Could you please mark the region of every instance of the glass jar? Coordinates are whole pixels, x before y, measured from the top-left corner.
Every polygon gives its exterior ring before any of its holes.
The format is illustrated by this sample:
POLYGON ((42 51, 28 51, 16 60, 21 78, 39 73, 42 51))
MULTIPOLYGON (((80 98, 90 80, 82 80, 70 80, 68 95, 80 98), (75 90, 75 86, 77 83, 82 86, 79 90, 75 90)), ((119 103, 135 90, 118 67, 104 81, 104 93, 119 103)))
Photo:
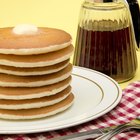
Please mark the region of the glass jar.
POLYGON ((89 68, 103 73, 111 77, 120 83, 130 79, 135 75, 137 67, 136 44, 132 22, 131 16, 127 6, 122 0, 85 0, 81 7, 78 26, 76 42, 75 47, 75 51, 73 63, 75 65, 89 68))

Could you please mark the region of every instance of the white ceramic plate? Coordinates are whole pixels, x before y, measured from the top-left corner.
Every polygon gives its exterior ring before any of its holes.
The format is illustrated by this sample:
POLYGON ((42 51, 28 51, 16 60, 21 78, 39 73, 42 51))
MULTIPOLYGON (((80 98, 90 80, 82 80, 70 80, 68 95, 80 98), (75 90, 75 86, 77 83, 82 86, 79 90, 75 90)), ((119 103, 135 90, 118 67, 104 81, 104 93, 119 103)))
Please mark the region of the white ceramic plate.
POLYGON ((73 92, 75 96, 75 100, 73 105, 67 110, 61 113, 54 116, 41 119, 31 120, 20 121, 0 120, 0 134, 10 134, 27 133, 31 133, 47 131, 56 130, 73 126, 92 120, 101 116, 113 109, 119 102, 122 96, 122 92, 120 88, 116 82, 112 79, 105 75, 96 71, 91 70, 84 68, 78 67, 74 67, 72 77, 73 77, 72 84, 73 92))

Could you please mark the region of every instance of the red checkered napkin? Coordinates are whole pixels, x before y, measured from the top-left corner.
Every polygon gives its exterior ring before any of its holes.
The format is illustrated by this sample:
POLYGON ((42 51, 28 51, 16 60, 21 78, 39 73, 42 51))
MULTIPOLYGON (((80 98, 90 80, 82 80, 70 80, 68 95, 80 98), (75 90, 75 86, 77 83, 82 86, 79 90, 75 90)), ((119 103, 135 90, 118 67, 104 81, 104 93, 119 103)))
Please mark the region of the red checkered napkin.
MULTIPOLYGON (((76 132, 87 131, 92 129, 108 127, 110 126, 117 125, 128 122, 135 118, 139 115, 140 117, 140 81, 136 81, 138 82, 131 83, 127 88, 123 90, 123 96, 120 103, 119 102, 118 106, 111 111, 105 115, 95 120, 73 127, 56 131, 48 132, 44 133, 19 135, 4 135, 0 136, 0 140, 41 140, 45 140, 53 138, 58 136, 70 134, 76 132)), ((119 134, 110 140, 140 140, 140 133, 137 132, 139 131, 129 131, 131 132, 127 132, 119 134)))

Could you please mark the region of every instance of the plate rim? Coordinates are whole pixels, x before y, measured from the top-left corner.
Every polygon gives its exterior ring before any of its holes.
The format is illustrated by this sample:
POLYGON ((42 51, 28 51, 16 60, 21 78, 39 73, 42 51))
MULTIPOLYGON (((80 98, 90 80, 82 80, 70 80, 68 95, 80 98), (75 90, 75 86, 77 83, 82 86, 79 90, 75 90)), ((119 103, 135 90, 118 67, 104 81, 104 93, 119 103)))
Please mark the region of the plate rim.
MULTIPOLYGON (((87 116, 89 117, 82 119, 84 120, 78 120, 80 121, 73 122, 70 124, 64 124, 61 126, 56 126, 52 128, 51 126, 50 128, 46 127, 47 128, 43 127, 38 129, 39 128, 25 130, 27 129, 18 130, 20 129, 16 130, 6 130, 0 131, 0 134, 16 134, 27 133, 25 134, 36 133, 45 132, 58 130, 63 129, 70 127, 76 126, 90 121, 98 118, 102 116, 110 111, 117 106, 117 105, 120 101, 122 97, 122 90, 117 82, 110 77, 102 73, 95 70, 90 69, 82 67, 77 66, 73 66, 73 69, 79 69, 92 72, 98 74, 99 74, 104 77, 108 79, 113 83, 118 90, 118 95, 115 101, 110 104, 109 107, 108 107, 101 111, 96 114, 91 115, 93 116, 87 116)), ((72 75, 78 75, 80 77, 84 77, 79 74, 74 74, 72 70, 72 75)), ((28 128, 31 126, 27 126, 28 128)), ((95 80, 94 82, 96 83, 95 80)), ((18 126, 17 128, 19 128, 18 126)))

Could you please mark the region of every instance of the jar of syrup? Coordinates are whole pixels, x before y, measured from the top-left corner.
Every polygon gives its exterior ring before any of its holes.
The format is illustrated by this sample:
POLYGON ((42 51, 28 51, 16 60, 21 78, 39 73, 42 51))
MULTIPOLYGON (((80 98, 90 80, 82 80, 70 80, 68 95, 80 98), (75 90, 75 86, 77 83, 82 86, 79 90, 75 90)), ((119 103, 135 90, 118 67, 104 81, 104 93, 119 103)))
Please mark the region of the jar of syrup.
POLYGON ((76 42, 75 47, 75 51, 73 63, 75 65, 84 67, 99 71, 111 77, 120 83, 130 79, 135 75, 137 67, 137 63, 136 48, 137 47, 136 42, 134 35, 134 31, 132 21, 128 7, 123 0, 85 0, 81 7, 78 26, 76 42))

